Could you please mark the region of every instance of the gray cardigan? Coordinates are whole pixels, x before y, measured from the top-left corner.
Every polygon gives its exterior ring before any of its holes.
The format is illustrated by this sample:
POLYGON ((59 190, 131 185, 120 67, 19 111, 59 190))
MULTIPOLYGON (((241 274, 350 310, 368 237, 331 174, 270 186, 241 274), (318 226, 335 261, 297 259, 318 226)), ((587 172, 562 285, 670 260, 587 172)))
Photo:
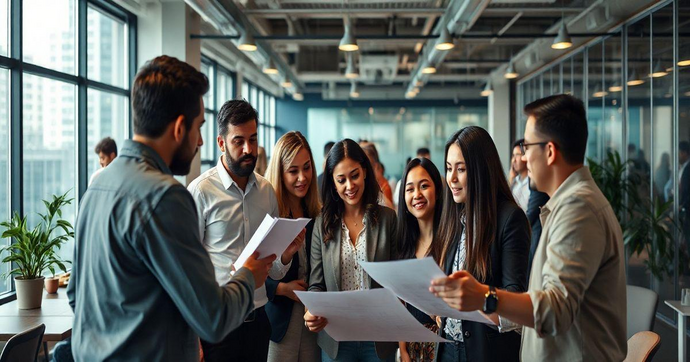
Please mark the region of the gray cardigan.
MULTIPOLYGON (((334 239, 324 243, 322 239, 322 216, 316 218, 312 236, 311 251, 311 270, 309 291, 340 291, 341 237, 341 228, 337 228, 334 234, 334 239)), ((367 245, 367 261, 386 261, 395 259, 397 247, 393 239, 396 221, 396 214, 392 209, 377 205, 378 211, 378 218, 376 226, 367 226, 365 234, 367 245)), ((337 356, 339 343, 330 337, 325 331, 320 331, 317 338, 319 346, 334 360, 337 356)), ((398 343, 376 342, 376 351, 379 358, 385 359, 395 352, 398 343)), ((379 284, 369 278, 369 284, 371 288, 381 288, 379 284)), ((368 225, 372 225, 369 221, 369 212, 365 216, 368 225)))

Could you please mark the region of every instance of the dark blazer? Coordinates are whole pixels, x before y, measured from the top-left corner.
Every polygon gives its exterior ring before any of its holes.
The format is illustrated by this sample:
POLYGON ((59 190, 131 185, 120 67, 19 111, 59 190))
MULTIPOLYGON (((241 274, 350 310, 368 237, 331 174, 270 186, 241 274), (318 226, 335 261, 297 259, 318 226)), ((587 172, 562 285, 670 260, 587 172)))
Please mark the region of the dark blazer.
MULTIPOLYGON (((320 215, 315 221, 315 227, 312 235, 311 252, 311 270, 309 291, 340 291, 341 273, 340 269, 341 257, 341 230, 339 226, 334 234, 334 239, 324 243, 322 239, 322 219, 320 215)), ((367 222, 366 234, 367 248, 367 261, 387 261, 392 260, 398 255, 394 239, 396 220, 396 214, 392 209, 377 205, 378 211, 378 221, 376 226, 370 226, 369 215, 364 215, 367 222)), ((337 356, 339 343, 330 337, 325 331, 321 331, 318 336, 317 341, 322 350, 335 360, 337 356)), ((399 343, 381 342, 376 342, 376 352, 379 358, 384 359, 394 354, 399 343)), ((381 288, 381 286, 369 277, 370 288, 381 288)))
MULTIPOLYGON (((269 277, 267 278, 265 283, 267 296, 269 301, 265 306, 265 310, 270 322, 272 331, 270 339, 274 342, 280 342, 285 335, 291 318, 294 301, 286 296, 279 296, 275 294, 279 283, 287 283, 298 279, 299 261, 299 256, 296 252, 293 257, 291 266, 285 276, 280 280, 275 280, 269 277)), ((314 223, 314 219, 307 224, 305 238, 307 257, 307 284, 309 279, 311 242, 314 223)))
POLYGON ((538 245, 542 229, 541 221, 539 217, 541 208, 551 198, 546 194, 535 190, 531 190, 526 215, 531 228, 531 242, 529 254, 528 273, 528 281, 531 270, 532 261, 538 245))
MULTIPOLYGON (((498 208, 497 237, 490 247, 490 274, 484 284, 491 285, 497 288, 515 292, 524 292, 527 288, 527 269, 530 240, 530 233, 529 224, 523 210, 513 202, 503 201, 498 208)), ((515 332, 500 333, 495 329, 484 324, 475 322, 463 321, 462 325, 467 361, 519 361, 520 353, 521 336, 515 332)), ((451 274, 453 262, 457 250, 458 238, 450 245, 445 260, 444 267, 446 274, 451 274)), ((445 329, 446 318, 442 318, 440 333, 445 329)))

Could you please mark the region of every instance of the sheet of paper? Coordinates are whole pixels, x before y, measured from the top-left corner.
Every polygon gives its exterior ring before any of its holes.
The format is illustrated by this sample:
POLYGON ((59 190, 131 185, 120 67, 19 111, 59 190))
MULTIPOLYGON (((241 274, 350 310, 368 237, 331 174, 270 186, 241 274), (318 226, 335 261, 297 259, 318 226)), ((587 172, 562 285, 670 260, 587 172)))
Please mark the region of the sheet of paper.
POLYGON ((234 264, 236 269, 240 269, 250 255, 251 256, 257 250, 260 254, 260 258, 275 254, 279 258, 295 238, 306 226, 311 219, 305 218, 292 219, 276 218, 272 218, 268 213, 234 264))
POLYGON ((429 330, 416 320, 393 293, 383 288, 369 290, 336 292, 295 292, 298 297, 313 315, 324 317, 329 321, 325 330, 335 341, 367 341, 390 342, 406 341, 411 342, 448 342, 429 330))
POLYGON ((430 284, 433 279, 445 277, 446 275, 431 257, 420 259, 412 259, 384 262, 364 262, 360 263, 370 277, 377 281, 383 287, 390 290, 400 298, 411 304, 420 310, 430 315, 446 317, 495 325, 492 321, 478 311, 470 312, 462 312, 450 307, 441 299, 433 295, 429 290, 430 284))

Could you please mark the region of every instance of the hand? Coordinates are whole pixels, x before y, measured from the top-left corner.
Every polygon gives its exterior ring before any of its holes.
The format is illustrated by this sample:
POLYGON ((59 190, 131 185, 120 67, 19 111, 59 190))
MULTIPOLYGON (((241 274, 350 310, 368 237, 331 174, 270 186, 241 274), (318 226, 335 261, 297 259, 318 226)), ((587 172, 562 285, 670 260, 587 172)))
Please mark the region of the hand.
POLYGON ((407 342, 399 342, 399 344, 400 358, 401 362, 412 362, 408 352, 407 351, 407 342))
POLYGON ((297 236, 284 252, 281 257, 281 261, 283 265, 287 265, 292 259, 295 253, 299 251, 300 248, 304 245, 306 234, 306 229, 303 229, 297 236))
POLYGON ((454 273, 447 277, 433 280, 429 289, 436 297, 440 297, 452 308, 462 311, 473 311, 483 309, 485 295, 489 289, 487 286, 480 283, 469 273, 463 270, 454 273))
POLYGON ((302 280, 296 280, 286 283, 280 282, 277 287, 275 294, 285 296, 295 301, 299 301, 298 297, 296 296, 295 291, 305 291, 308 286, 307 283, 302 280))
POLYGON ((255 290, 263 286, 273 262, 275 261, 276 257, 275 255, 271 255, 262 259, 256 259, 260 256, 258 252, 254 252, 245 262, 243 266, 251 271, 254 277, 255 283, 255 290))
POLYGON ((511 165, 509 173, 509 185, 512 184, 513 181, 517 174, 517 173, 513 167, 511 165))
POLYGON ((305 324, 311 332, 319 332, 327 326, 328 322, 326 318, 315 316, 308 311, 307 310, 304 316, 305 324))

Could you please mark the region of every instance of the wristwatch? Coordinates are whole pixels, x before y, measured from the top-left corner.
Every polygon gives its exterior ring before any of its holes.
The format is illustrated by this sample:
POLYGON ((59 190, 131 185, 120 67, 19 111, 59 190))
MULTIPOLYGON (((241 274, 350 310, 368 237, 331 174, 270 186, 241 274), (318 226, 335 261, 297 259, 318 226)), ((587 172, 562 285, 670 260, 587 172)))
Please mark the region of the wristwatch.
POLYGON ((485 295, 485 299, 483 308, 483 312, 486 314, 490 314, 494 313, 497 309, 498 303, 498 299, 495 287, 493 286, 489 286, 489 290, 485 295))

